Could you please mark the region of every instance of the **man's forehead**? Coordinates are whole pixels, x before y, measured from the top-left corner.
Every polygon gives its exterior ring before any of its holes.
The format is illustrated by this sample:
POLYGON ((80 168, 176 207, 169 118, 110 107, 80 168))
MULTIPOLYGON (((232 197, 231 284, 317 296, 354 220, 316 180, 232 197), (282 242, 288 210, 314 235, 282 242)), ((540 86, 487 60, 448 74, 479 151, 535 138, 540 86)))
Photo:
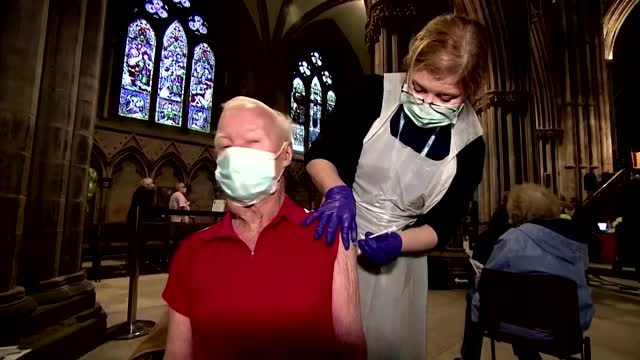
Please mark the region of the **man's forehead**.
POLYGON ((265 109, 259 106, 242 106, 223 111, 218 128, 226 128, 238 126, 245 128, 262 128, 267 129, 272 127, 273 121, 273 114, 269 109, 265 109))

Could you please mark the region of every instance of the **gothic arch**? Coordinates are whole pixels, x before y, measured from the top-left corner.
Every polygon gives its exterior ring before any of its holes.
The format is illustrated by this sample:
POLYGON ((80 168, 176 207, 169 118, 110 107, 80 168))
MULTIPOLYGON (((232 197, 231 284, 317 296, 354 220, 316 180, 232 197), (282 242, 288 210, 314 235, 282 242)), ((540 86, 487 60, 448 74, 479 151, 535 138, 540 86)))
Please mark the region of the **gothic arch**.
POLYGON ((95 169, 98 174, 100 178, 107 176, 107 168, 106 164, 108 163, 106 155, 102 149, 98 145, 94 143, 91 152, 91 156, 90 161, 91 167, 95 169))
POLYGON ((612 1, 606 10, 606 12, 603 18, 603 30, 605 50, 605 56, 607 60, 613 60, 613 51, 617 35, 625 21, 627 17, 640 0, 612 0, 612 1))
POLYGON ((169 152, 164 154, 159 158, 155 161, 152 167, 151 177, 155 179, 158 175, 158 171, 165 165, 169 165, 176 171, 174 174, 178 181, 184 182, 188 180, 187 177, 188 172, 187 167, 183 159, 179 155, 174 152, 169 152))
POLYGON ((137 169, 140 173, 143 178, 149 177, 150 162, 144 153, 138 148, 134 146, 128 146, 117 153, 112 157, 111 166, 107 168, 107 172, 106 176, 112 177, 118 168, 124 160, 129 160, 136 164, 137 169))
MULTIPOLYGON (((208 157, 203 157, 195 162, 190 171, 189 176, 189 181, 191 182, 198 171, 203 170, 203 169, 211 174, 215 173, 216 165, 215 161, 208 157)), ((212 177, 212 181, 214 180, 212 177)))

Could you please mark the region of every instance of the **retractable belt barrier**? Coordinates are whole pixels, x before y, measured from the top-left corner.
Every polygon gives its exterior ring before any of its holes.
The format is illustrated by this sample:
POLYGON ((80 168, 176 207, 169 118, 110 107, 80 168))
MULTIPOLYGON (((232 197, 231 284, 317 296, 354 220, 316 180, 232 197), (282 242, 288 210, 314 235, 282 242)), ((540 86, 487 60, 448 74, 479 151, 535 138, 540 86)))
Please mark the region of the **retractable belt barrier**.
POLYGON ((139 228, 144 223, 144 219, 152 216, 173 215, 179 215, 192 217, 196 216, 201 217, 214 217, 218 218, 224 216, 225 212, 204 211, 194 210, 149 209, 143 209, 136 207, 136 218, 133 237, 129 243, 129 286, 128 299, 127 320, 124 322, 115 326, 109 332, 112 339, 119 340, 124 340, 136 338, 146 335, 152 330, 155 325, 154 321, 137 319, 138 284, 140 267, 140 249, 139 228))

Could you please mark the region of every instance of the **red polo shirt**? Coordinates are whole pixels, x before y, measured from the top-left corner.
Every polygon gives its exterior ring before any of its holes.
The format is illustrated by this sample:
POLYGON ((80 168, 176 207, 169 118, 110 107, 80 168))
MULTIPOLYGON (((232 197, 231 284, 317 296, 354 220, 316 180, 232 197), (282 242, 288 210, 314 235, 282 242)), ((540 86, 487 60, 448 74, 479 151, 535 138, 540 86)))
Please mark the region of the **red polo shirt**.
POLYGON ((334 262, 337 254, 338 241, 331 246, 313 239, 314 226, 304 227, 300 225, 308 214, 286 197, 278 214, 259 236, 253 253, 234 231, 229 213, 221 222, 194 234, 182 243, 173 260, 163 297, 173 310, 191 319, 194 359, 278 358, 334 358, 335 344, 332 316, 332 290, 334 262))

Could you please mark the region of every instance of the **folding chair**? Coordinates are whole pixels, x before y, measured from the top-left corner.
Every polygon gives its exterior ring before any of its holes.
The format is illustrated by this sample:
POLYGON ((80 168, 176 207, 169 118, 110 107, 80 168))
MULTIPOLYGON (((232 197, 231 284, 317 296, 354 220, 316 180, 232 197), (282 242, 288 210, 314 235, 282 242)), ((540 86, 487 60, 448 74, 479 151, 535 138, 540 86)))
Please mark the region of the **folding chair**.
POLYGON ((579 353, 581 359, 591 360, 590 337, 584 337, 580 327, 579 306, 576 283, 570 279, 548 274, 528 274, 497 271, 486 268, 482 270, 480 282, 480 302, 479 319, 484 335, 491 339, 491 347, 492 359, 495 360, 495 341, 508 343, 562 359, 569 358, 579 353), (535 332, 536 337, 531 337, 531 332, 535 332))

